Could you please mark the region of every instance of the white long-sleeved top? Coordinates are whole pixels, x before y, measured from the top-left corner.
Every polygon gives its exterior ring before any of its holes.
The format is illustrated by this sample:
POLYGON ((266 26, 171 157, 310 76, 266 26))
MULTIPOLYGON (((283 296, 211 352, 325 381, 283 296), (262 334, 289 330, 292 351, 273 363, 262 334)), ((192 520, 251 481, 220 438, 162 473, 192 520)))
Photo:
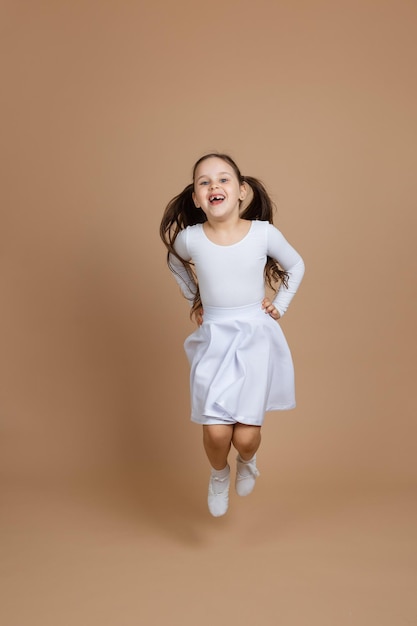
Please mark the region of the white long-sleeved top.
MULTIPOLYGON (((252 221, 248 232, 243 239, 232 245, 218 245, 208 239, 201 224, 190 226, 180 232, 175 242, 175 251, 186 261, 193 261, 198 281, 203 306, 232 308, 246 306, 261 301, 265 294, 264 271, 267 256, 274 258, 289 273, 288 288, 281 284, 273 303, 282 317, 285 313, 300 284, 304 274, 304 263, 300 255, 286 240, 280 231, 267 221, 252 221)), ((174 275, 185 297, 191 302, 193 301, 193 285, 183 265, 174 255, 170 255, 170 262, 174 270, 174 275)))

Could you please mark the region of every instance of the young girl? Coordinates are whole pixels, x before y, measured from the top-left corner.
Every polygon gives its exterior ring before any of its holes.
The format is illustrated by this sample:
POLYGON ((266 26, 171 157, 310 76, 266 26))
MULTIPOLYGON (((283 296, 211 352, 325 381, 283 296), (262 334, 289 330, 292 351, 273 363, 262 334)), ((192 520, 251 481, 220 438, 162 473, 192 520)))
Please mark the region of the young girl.
POLYGON ((228 456, 232 444, 238 452, 235 485, 238 494, 245 497, 252 491, 259 473, 256 464, 256 455, 261 439, 261 429, 265 411, 289 409, 295 407, 293 363, 287 343, 277 320, 285 313, 303 277, 304 263, 300 256, 272 224, 273 204, 262 183, 253 177, 242 176, 236 164, 228 155, 212 153, 201 157, 193 167, 193 182, 169 202, 163 215, 160 231, 162 239, 168 250, 168 263, 185 297, 191 302, 191 314, 199 327, 186 340, 184 346, 190 365, 192 421, 203 425, 203 443, 211 468, 208 495, 208 506, 212 516, 221 516, 227 512, 230 475, 228 456), (272 301, 265 295, 265 285, 278 288, 272 301), (250 189, 252 197, 247 207, 240 209, 250 189))

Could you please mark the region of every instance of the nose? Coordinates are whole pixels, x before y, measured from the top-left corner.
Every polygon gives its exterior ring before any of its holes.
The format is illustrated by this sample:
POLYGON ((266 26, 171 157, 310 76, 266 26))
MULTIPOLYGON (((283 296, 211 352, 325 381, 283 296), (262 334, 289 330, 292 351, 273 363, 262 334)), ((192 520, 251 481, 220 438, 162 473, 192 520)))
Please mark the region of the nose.
POLYGON ((216 182, 214 181, 212 181, 210 185, 210 189, 212 189, 218 186, 216 182))

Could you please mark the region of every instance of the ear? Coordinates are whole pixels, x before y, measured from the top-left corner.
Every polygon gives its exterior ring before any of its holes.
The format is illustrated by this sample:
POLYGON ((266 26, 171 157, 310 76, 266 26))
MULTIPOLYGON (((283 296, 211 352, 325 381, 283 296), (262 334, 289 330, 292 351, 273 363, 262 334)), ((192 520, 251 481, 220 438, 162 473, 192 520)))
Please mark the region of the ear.
POLYGON ((247 187, 246 182, 243 182, 241 186, 240 184, 240 192, 239 197, 240 201, 242 201, 246 198, 247 194, 247 187))
POLYGON ((192 196, 192 198, 196 208, 200 208, 199 204, 197 202, 195 193, 193 191, 192 196))

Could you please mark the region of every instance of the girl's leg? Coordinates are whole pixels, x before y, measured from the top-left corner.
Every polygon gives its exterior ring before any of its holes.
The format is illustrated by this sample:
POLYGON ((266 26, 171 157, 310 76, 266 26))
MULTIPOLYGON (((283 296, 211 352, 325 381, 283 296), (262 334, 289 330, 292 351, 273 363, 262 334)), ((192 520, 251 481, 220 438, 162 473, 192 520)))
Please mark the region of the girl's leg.
POLYGON ((243 496, 249 495, 252 491, 255 485, 256 479, 259 475, 256 465, 256 451, 258 450, 261 440, 261 427, 241 424, 235 424, 232 441, 238 452, 237 460, 236 477, 235 487, 238 495, 243 496))
POLYGON ((253 458, 261 443, 261 427, 237 423, 234 427, 233 432, 232 443, 239 453, 241 460, 248 461, 253 458))
POLYGON ((216 517, 224 515, 228 509, 230 477, 230 468, 227 462, 228 454, 230 450, 233 431, 233 425, 203 425, 203 441, 205 450, 211 466, 211 472, 208 491, 208 506, 212 515, 216 517))
POLYGON ((217 470, 221 470, 225 468, 227 464, 227 459, 230 449, 234 429, 233 425, 203 425, 203 443, 209 461, 212 467, 217 470))

